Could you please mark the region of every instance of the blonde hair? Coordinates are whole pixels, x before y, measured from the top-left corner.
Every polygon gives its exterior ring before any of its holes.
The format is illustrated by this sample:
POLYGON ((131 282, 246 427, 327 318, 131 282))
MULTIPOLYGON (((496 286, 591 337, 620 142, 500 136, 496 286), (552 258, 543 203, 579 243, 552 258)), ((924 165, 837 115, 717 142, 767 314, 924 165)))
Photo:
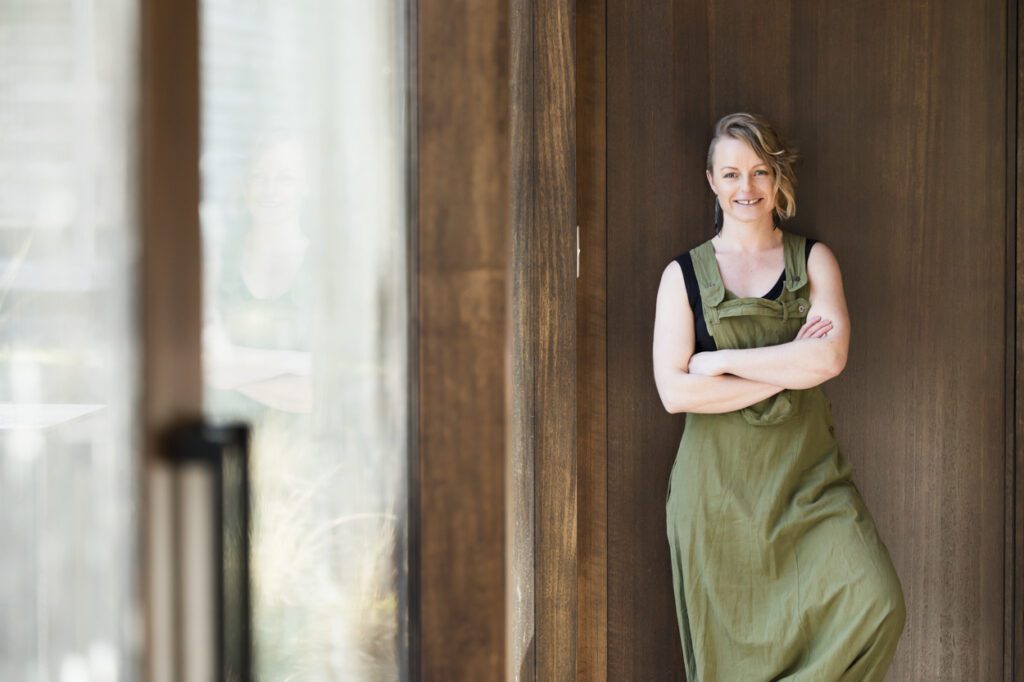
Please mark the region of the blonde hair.
POLYGON ((707 156, 707 170, 713 174, 713 160, 716 143, 725 136, 744 141, 750 145, 755 152, 771 169, 774 180, 774 194, 775 206, 773 210, 777 217, 784 220, 792 218, 796 213, 795 190, 796 178, 792 165, 800 157, 796 149, 787 145, 778 133, 764 117, 754 113, 739 112, 725 115, 716 123, 707 156))

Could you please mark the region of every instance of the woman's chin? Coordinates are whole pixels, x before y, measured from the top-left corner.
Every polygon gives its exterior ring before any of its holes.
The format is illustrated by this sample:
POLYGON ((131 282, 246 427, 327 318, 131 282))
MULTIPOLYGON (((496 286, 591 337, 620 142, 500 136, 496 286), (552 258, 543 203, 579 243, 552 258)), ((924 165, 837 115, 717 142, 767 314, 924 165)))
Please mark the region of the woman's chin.
POLYGON ((735 222, 756 225, 766 221, 771 223, 771 216, 769 212, 759 212, 755 215, 751 215, 750 212, 744 212, 739 214, 734 213, 730 215, 735 222))

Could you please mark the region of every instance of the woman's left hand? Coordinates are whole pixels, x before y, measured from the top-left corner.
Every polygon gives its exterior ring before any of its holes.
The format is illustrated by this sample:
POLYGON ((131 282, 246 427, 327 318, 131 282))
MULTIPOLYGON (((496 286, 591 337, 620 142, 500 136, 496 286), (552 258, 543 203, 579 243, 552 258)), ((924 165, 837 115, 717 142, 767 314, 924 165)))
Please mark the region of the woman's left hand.
POLYGON ((720 351, 705 351, 693 354, 690 359, 688 367, 689 373, 710 376, 716 376, 726 373, 721 361, 722 355, 720 351))

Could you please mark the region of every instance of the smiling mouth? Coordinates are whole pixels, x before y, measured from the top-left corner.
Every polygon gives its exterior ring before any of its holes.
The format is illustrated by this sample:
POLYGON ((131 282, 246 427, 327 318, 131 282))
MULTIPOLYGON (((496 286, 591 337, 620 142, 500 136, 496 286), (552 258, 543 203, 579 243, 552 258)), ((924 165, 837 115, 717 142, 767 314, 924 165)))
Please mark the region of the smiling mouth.
POLYGON ((743 206, 751 206, 755 205, 761 201, 761 198, 753 200, 735 200, 735 204, 736 203, 743 206))

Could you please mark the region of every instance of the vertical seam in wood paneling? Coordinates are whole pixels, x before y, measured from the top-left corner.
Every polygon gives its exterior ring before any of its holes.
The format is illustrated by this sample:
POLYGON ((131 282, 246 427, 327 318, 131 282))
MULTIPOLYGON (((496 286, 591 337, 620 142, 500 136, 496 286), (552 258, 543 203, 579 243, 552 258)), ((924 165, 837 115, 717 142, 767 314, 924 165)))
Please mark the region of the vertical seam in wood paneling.
POLYGON ((1006 677, 1009 681, 1024 678, 1021 655, 1024 644, 1024 586, 1024 507, 1021 503, 1021 497, 1024 493, 1024 459, 1021 454, 1021 431, 1024 426, 1023 401, 1024 389, 1021 373, 1022 345, 1022 283, 1024 279, 1024 262, 1022 256, 1020 223, 1024 214, 1024 206, 1018 184, 1024 159, 1024 143, 1021 139, 1021 71, 1020 50, 1024 37, 1018 0, 1008 0, 1007 43, 1008 65, 1007 81, 1008 85, 1008 148, 1010 152, 1007 165, 1008 173, 1008 234, 1012 259, 1008 278, 1012 284, 1010 288, 1011 319, 1010 350, 1011 372, 1014 382, 1010 396, 1012 426, 1009 447, 1010 518, 1011 524, 1009 531, 1011 556, 1009 582, 1009 599, 1003 602, 1008 610, 1008 649, 1005 659, 1008 666, 1006 677))
POLYGON ((1016 36, 1013 7, 1015 1, 1007 0, 1004 14, 1005 68, 1004 81, 1005 175, 1005 247, 1004 266, 1005 270, 1004 335, 1004 437, 1003 528, 1002 559, 1003 575, 1002 650, 1003 680, 1008 682, 1012 679, 1014 630, 1012 613, 1014 605, 1016 515, 1015 517, 1015 482, 1016 386, 1016 291, 1017 269, 1015 223, 1015 200, 1013 184, 1016 163, 1015 106, 1016 82, 1014 51, 1016 36))
POLYGON ((1017 186, 1023 156, 1020 135, 1020 72, 1019 55, 1021 35, 1018 0, 1008 0, 1006 18, 1006 112, 1007 264, 1007 394, 1007 426, 1005 504, 1006 512, 1004 576, 1004 679, 1008 681, 1018 679, 1021 672, 1019 659, 1021 648, 1021 592, 1023 533, 1019 499, 1022 491, 1021 479, 1020 432, 1024 421, 1021 417, 1021 285, 1024 266, 1021 260, 1019 222, 1022 215, 1019 190, 1017 186))
POLYGON ((604 682, 607 677, 607 542, 606 409, 606 352, 604 320, 606 252, 604 246, 605 205, 604 180, 606 131, 604 116, 607 7, 605 0, 583 0, 576 3, 575 40, 576 87, 576 223, 579 227, 579 275, 576 282, 577 378, 577 429, 576 462, 578 494, 577 501, 577 601, 578 607, 576 677, 581 680, 604 682))
POLYGON ((608 179, 608 155, 609 145, 608 138, 609 124, 608 87, 609 3, 614 0, 607 0, 604 4, 604 26, 602 39, 603 67, 604 84, 602 89, 604 100, 602 104, 604 124, 602 183, 602 191, 604 204, 601 228, 604 263, 602 278, 602 299, 603 311, 600 332, 604 337, 603 382, 604 388, 603 392, 604 408, 603 412, 604 442, 602 456, 604 460, 604 544, 604 569, 605 589, 603 597, 604 659, 605 668, 601 673, 602 682, 608 681, 610 655, 608 655, 610 645, 608 624, 610 584, 608 565, 609 531, 610 525, 607 520, 609 495, 608 454, 610 450, 608 422, 609 407, 608 374, 609 361, 608 352, 609 347, 607 331, 608 309, 608 208, 609 202, 608 179))

